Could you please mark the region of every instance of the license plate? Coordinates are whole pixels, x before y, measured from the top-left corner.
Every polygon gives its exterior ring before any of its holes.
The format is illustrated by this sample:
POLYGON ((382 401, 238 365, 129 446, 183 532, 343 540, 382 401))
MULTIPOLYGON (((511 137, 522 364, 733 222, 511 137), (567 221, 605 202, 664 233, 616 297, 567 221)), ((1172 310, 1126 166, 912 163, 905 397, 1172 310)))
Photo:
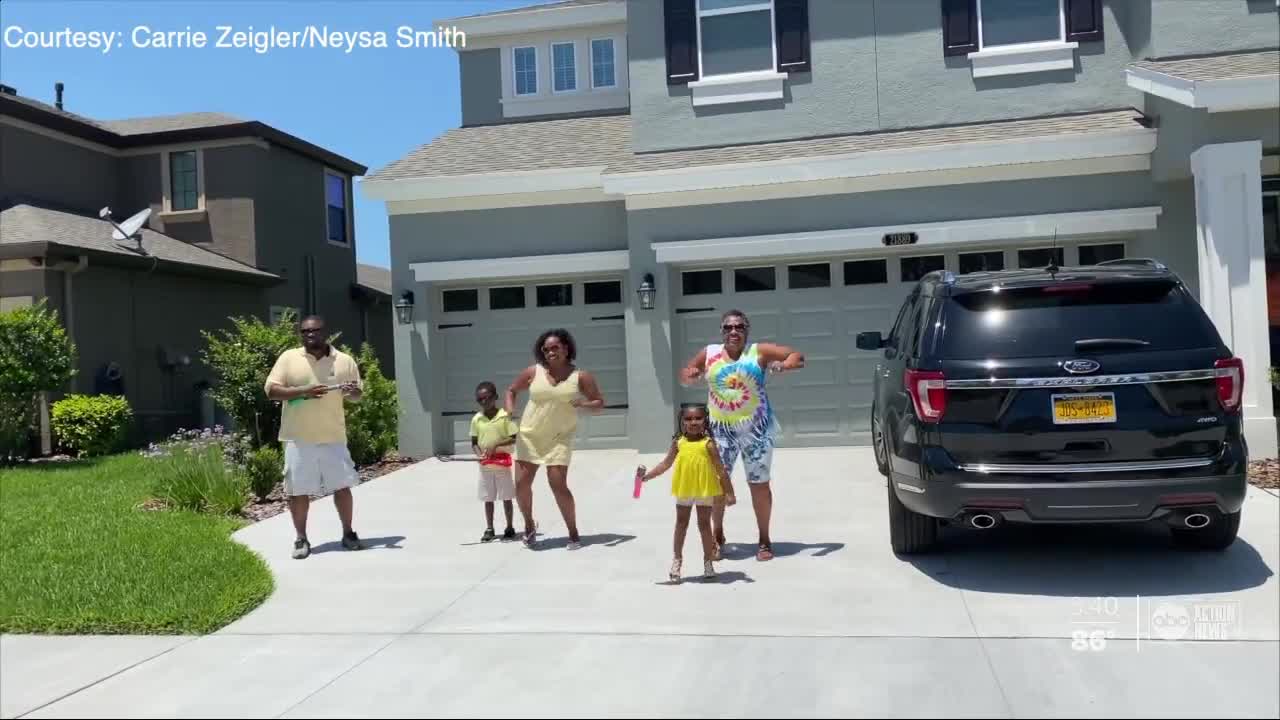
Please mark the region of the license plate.
POLYGON ((1078 424, 1115 423, 1117 418, 1114 393, 1098 393, 1096 394, 1062 394, 1051 396, 1054 424, 1078 424))

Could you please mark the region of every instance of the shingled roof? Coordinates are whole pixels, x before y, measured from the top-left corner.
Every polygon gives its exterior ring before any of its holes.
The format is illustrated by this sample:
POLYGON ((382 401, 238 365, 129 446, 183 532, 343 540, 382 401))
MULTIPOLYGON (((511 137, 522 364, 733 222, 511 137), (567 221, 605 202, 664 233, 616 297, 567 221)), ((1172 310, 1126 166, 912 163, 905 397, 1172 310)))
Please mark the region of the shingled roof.
POLYGON ((1261 52, 1238 53, 1204 57, 1143 61, 1132 63, 1131 67, 1148 70, 1191 82, 1202 82, 1255 77, 1280 76, 1280 51, 1270 50, 1261 52))

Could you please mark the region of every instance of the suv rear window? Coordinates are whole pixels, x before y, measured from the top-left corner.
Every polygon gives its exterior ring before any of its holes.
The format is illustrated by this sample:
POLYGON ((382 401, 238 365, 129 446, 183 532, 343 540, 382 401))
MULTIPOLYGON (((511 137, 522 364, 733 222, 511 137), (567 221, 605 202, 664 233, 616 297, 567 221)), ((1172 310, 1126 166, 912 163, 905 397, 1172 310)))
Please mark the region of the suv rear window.
POLYGON ((1135 340, 1150 343, 1144 346, 1115 346, 1109 351, 1176 350, 1211 347, 1218 345, 1216 331, 1197 303, 1174 282, 1156 281, 1093 284, 1064 281, 1062 285, 974 292, 954 296, 946 303, 941 351, 945 357, 957 359, 1016 358, 1079 354, 1076 341, 1091 339, 1135 340))

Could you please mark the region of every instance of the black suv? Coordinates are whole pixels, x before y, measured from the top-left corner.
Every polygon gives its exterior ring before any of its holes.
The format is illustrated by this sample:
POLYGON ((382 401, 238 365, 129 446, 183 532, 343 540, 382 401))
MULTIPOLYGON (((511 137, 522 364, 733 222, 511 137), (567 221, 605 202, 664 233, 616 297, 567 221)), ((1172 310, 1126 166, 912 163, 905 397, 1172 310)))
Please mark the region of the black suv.
POLYGON ((903 305, 888 339, 879 332, 860 333, 857 347, 884 352, 876 370, 872 426, 876 463, 887 478, 891 543, 896 553, 922 552, 935 545, 942 522, 985 530, 1002 523, 1167 522, 1177 544, 1200 549, 1226 549, 1237 535, 1246 487, 1247 449, 1242 431, 1241 400, 1244 372, 1199 304, 1176 275, 1152 260, 1120 260, 1095 266, 977 273, 960 276, 939 270, 923 278, 903 305))

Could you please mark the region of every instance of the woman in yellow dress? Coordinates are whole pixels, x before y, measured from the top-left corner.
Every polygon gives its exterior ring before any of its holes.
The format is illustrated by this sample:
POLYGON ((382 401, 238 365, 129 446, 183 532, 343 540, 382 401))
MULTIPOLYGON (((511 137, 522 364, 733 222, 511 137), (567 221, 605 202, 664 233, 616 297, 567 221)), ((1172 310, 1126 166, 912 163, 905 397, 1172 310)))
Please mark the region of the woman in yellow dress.
POLYGON ((506 392, 506 411, 514 417, 517 398, 522 391, 529 390, 530 398, 520 419, 516 445, 516 497, 525 523, 523 542, 528 547, 533 548, 536 535, 532 506, 532 485, 539 466, 545 466, 549 482, 568 531, 568 550, 581 548, 574 498, 566 482, 580 409, 597 412, 604 407, 604 400, 593 374, 576 368, 576 345, 571 335, 564 329, 554 329, 541 333, 534 346, 535 364, 521 372, 506 392))
POLYGON ((676 499, 677 508, 674 535, 674 558, 668 577, 673 584, 681 581, 683 551, 692 508, 697 507, 697 521, 704 553, 704 579, 710 580, 716 577, 713 561, 717 554, 717 545, 711 523, 713 505, 717 499, 723 497, 725 505, 734 505, 736 500, 729 476, 724 467, 714 440, 707 432, 708 411, 704 405, 691 405, 682 409, 680 418, 681 432, 676 435, 664 460, 648 473, 642 465, 636 472, 645 482, 666 472, 674 463, 675 469, 672 482, 672 494, 676 499))

